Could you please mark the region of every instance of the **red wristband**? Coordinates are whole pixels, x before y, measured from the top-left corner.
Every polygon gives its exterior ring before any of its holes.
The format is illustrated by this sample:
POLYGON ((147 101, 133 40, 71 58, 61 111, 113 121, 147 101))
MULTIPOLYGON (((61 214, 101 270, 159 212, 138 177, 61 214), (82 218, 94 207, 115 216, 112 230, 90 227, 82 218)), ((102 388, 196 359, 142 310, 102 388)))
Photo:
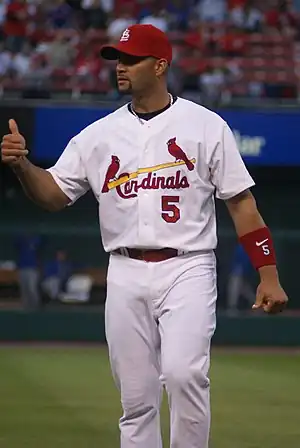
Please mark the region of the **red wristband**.
POLYGON ((255 269, 258 269, 263 266, 270 265, 276 265, 276 259, 274 247, 270 230, 266 227, 263 227, 247 234, 239 238, 239 240, 242 245, 247 253, 255 269))

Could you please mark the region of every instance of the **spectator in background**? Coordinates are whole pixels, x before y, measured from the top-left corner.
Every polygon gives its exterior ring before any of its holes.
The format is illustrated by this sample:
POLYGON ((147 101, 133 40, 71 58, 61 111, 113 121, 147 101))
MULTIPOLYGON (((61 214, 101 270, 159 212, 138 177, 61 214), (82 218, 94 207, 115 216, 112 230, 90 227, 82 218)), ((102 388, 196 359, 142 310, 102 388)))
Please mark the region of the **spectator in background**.
MULTIPOLYGON (((263 80, 255 79, 253 79, 247 83, 247 93, 249 97, 254 98, 261 98, 266 95, 265 83, 263 80)), ((258 74, 256 74, 255 78, 260 76, 259 71, 258 74)))
POLYGON ((240 57, 246 55, 247 45, 247 41, 246 36, 243 30, 234 26, 228 25, 224 30, 224 35, 220 36, 218 44, 221 54, 225 56, 232 57, 240 57))
POLYGON ((215 58, 213 63, 208 66, 199 77, 199 85, 201 93, 201 99, 204 103, 216 106, 227 101, 230 96, 230 86, 240 81, 242 77, 242 72, 234 59, 228 61, 225 65, 223 58, 215 58))
POLYGON ((204 29, 202 25, 199 21, 195 20, 191 20, 189 23, 189 30, 184 36, 184 42, 187 46, 188 50, 191 49, 195 49, 200 50, 202 54, 205 54, 206 50, 206 35, 204 29))
POLYGON ((168 0, 166 5, 166 9, 168 16, 168 26, 169 30, 173 30, 186 31, 188 30, 188 25, 191 14, 193 4, 192 0, 168 0))
POLYGON ((182 91, 189 95, 191 94, 194 96, 195 91, 199 91, 199 74, 203 72, 203 69, 207 66, 207 62, 202 58, 202 51, 195 48, 190 51, 190 54, 185 57, 181 58, 176 65, 177 65, 181 72, 181 79, 182 91))
POLYGON ((205 26, 200 22, 196 20, 189 20, 189 31, 185 34, 184 41, 188 46, 192 48, 196 48, 202 52, 202 55, 210 56, 215 54, 218 48, 219 44, 219 32, 215 30, 213 26, 205 26))
POLYGON ((30 61, 30 65, 28 73, 23 77, 24 83, 24 87, 22 90, 22 94, 23 98, 39 98, 46 99, 50 97, 50 90, 51 86, 50 77, 52 73, 52 69, 49 65, 45 55, 41 54, 34 54, 30 61))
POLYGON ((112 20, 108 26, 107 30, 107 34, 110 39, 110 40, 115 41, 119 40, 123 31, 131 25, 135 23, 136 23, 136 19, 133 14, 132 7, 129 3, 129 5, 125 4, 120 8, 120 12, 118 16, 112 19, 112 20))
POLYGON ((97 54, 93 50, 90 46, 87 46, 78 56, 75 62, 74 74, 71 82, 73 91, 73 97, 80 92, 82 86, 92 89, 96 89, 100 79, 106 81, 109 76, 109 72, 107 68, 103 67, 103 63, 97 54))
POLYGON ((233 26, 239 29, 249 32, 260 32, 264 21, 264 17, 262 13, 255 5, 255 0, 249 0, 243 5, 237 6, 232 9, 229 16, 230 22, 233 26))
POLYGON ((114 16, 119 16, 124 8, 124 6, 128 10, 130 10, 130 14, 138 21, 139 15, 141 11, 144 7, 148 8, 148 4, 156 0, 114 0, 114 4, 113 13, 114 16))
POLYGON ((72 63, 75 56, 76 51, 70 41, 70 38, 62 31, 57 33, 55 38, 48 46, 46 50, 46 54, 47 60, 52 69, 61 69, 68 68, 72 63))
POLYGON ((44 265, 43 272, 42 289, 45 294, 52 300, 57 300, 60 294, 65 291, 66 284, 72 273, 72 266, 68 258, 68 255, 66 251, 61 249, 56 252, 54 259, 47 261, 44 265))
MULTIPOLYGON (((81 6, 83 11, 84 21, 84 29, 106 29, 108 19, 108 15, 103 6, 103 2, 100 0, 82 0, 81 6)), ((107 8, 107 4, 104 6, 107 8)))
POLYGON ((28 13, 28 6, 25 0, 12 0, 7 6, 6 12, 6 16, 3 28, 6 38, 6 42, 7 46, 11 51, 16 52, 20 51, 26 38, 27 25, 28 13))
POLYGON ((29 73, 31 62, 31 58, 32 48, 29 42, 24 42, 23 46, 20 52, 13 54, 11 58, 10 65, 10 71, 12 75, 12 77, 17 79, 21 79, 29 73))
POLYGON ((227 2, 224 0, 199 0, 196 6, 196 11, 200 20, 203 22, 218 23, 224 22, 226 18, 227 10, 227 2))
POLYGON ((158 1, 157 3, 153 4, 148 14, 141 19, 140 22, 142 24, 150 24, 154 26, 164 32, 167 32, 168 28, 168 23, 167 18, 166 11, 162 9, 158 1))
POLYGON ((28 15, 27 22, 27 29, 30 34, 34 32, 39 23, 42 17, 43 23, 43 27, 45 31, 46 14, 45 16, 45 5, 42 1, 38 0, 27 0, 27 11, 28 15))
POLYGON ((273 1, 271 8, 267 11, 265 16, 266 24, 269 28, 282 34, 291 35, 296 35, 299 24, 299 20, 294 10, 291 2, 286 0, 278 0, 275 2, 273 1))
POLYGON ((21 299, 24 309, 30 310, 34 310, 38 309, 41 303, 39 286, 40 274, 40 254, 42 246, 42 241, 41 237, 36 235, 26 234, 18 237, 16 241, 17 259, 17 264, 19 276, 19 282, 21 297, 21 299))
POLYGON ((28 5, 28 22, 27 27, 28 33, 32 42, 37 43, 45 36, 45 33, 49 32, 49 25, 48 16, 49 8, 47 7, 47 3, 37 0, 32 0, 28 5))
POLYGON ((12 57, 12 53, 10 52, 6 49, 4 41, 0 41, 0 81, 3 80, 8 73, 12 57))
POLYGON ((50 3, 50 6, 48 10, 48 19, 50 28, 55 29, 64 29, 72 27, 73 19, 73 10, 65 0, 52 0, 53 4, 50 3))
POLYGON ((208 66, 204 72, 199 76, 199 84, 201 95, 201 100, 204 104, 208 104, 215 105, 219 104, 221 98, 222 92, 226 82, 225 78, 225 74, 223 70, 212 66, 208 66))
POLYGON ((174 96, 178 96, 182 94, 182 71, 176 60, 172 60, 172 64, 169 68, 168 73, 168 82, 167 80, 168 88, 169 92, 174 96))
POLYGON ((112 14, 114 9, 114 0, 100 0, 100 4, 102 9, 107 15, 108 16, 112 14))
POLYGON ((114 9, 114 0, 81 0, 80 4, 82 9, 93 9, 94 7, 98 8, 99 7, 108 15, 112 13, 114 9))

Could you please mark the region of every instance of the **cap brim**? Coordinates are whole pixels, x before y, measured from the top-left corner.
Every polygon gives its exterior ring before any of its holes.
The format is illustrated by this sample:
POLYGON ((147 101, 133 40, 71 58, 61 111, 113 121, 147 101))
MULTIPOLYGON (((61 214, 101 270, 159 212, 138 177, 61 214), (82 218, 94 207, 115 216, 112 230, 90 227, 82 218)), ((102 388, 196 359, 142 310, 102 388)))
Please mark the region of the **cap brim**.
POLYGON ((100 54, 104 59, 109 60, 118 60, 120 56, 120 54, 124 54, 135 57, 142 58, 146 58, 151 56, 147 54, 142 54, 139 52, 132 50, 130 50, 124 51, 116 46, 112 45, 105 45, 100 49, 100 54))
POLYGON ((106 45, 101 48, 100 53, 101 57, 107 60, 115 60, 119 59, 120 52, 117 48, 116 46, 110 45, 106 45))

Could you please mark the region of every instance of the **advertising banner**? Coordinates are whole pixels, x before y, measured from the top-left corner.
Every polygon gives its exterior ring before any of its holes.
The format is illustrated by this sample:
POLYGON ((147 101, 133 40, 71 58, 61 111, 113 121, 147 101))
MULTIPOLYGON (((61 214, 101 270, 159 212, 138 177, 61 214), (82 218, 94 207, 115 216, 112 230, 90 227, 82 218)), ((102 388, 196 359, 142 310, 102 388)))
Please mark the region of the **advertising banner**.
MULTIPOLYGON (((253 111, 235 110, 221 110, 220 114, 228 123, 235 135, 241 153, 247 165, 278 166, 291 166, 300 165, 300 146, 299 142, 300 128, 300 112, 253 111)), ((33 154, 36 159, 54 161, 58 158, 66 145, 71 138, 92 122, 109 114, 113 110, 102 108, 41 107, 35 110, 35 129, 33 139, 33 154)))

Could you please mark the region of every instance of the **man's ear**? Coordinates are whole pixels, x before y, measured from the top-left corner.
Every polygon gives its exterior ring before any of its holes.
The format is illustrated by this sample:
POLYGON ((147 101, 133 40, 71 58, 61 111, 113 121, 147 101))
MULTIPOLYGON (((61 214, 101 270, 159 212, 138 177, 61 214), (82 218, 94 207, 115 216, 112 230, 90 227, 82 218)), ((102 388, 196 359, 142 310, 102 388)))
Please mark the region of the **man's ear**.
POLYGON ((168 62, 164 59, 158 59, 156 63, 156 74, 159 78, 160 77, 167 74, 168 68, 168 62))

